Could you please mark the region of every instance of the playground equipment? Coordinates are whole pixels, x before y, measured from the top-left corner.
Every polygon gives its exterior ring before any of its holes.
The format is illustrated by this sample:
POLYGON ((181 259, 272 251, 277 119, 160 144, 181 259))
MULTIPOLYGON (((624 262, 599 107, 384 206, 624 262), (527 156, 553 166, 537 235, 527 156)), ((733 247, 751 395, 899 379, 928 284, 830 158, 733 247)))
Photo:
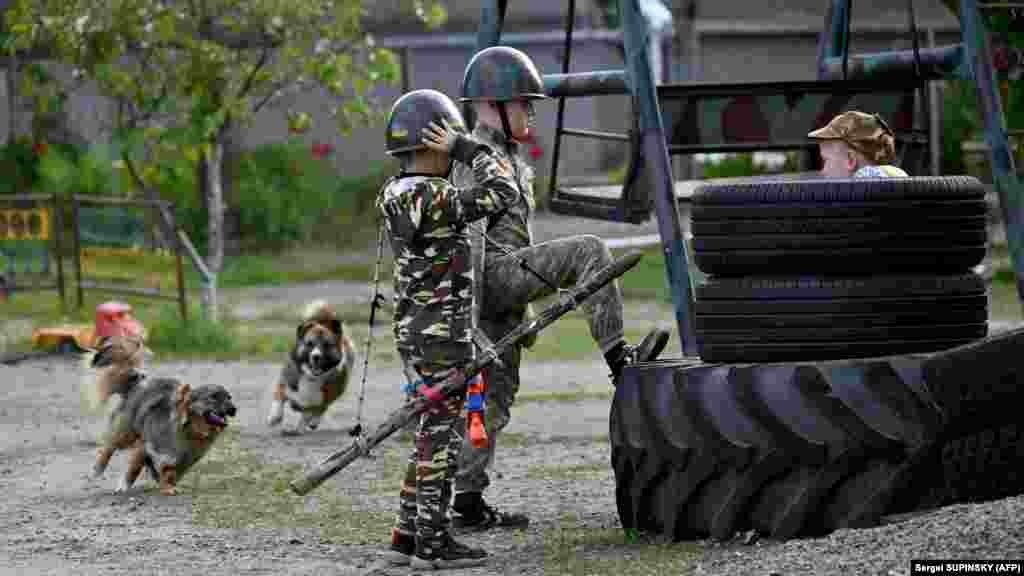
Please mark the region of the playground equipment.
POLYGON ((145 330, 141 323, 133 316, 133 310, 130 305, 116 301, 109 301, 97 305, 94 325, 73 325, 65 324, 60 326, 39 328, 33 331, 32 338, 33 346, 42 349, 54 349, 61 353, 74 353, 94 348, 102 337, 129 335, 145 337, 145 330))
MULTIPOLYGON (((1021 432, 1014 409, 1024 399, 1016 384, 1024 374, 1024 329, 988 336, 984 284, 965 268, 984 252, 985 238, 977 238, 978 210, 983 208, 983 190, 977 180, 961 177, 913 178, 899 185, 870 180, 827 182, 813 174, 704 185, 680 199, 669 159, 672 154, 805 149, 811 146, 805 135, 848 107, 879 112, 896 132, 903 165, 913 164, 928 143, 914 121, 914 94, 924 95, 927 81, 943 78, 974 79, 1020 297, 1024 298, 1024 189, 1015 172, 993 71, 989 34, 977 0, 947 2, 961 20, 962 43, 936 48, 919 48, 912 0, 907 3, 913 50, 850 55, 850 0, 830 0, 819 48, 816 82, 654 84, 648 49, 652 37, 636 0, 618 0, 625 52, 624 70, 569 73, 576 1, 570 0, 562 72, 543 76, 545 92, 559 101, 548 206, 556 213, 636 223, 656 217, 683 357, 626 367, 612 402, 610 435, 619 516, 624 528, 659 532, 674 538, 727 537, 738 530, 754 529, 778 539, 876 524, 886 514, 1020 493, 1021 432), (919 271, 906 277, 820 276, 814 268, 834 245, 851 255, 865 249, 850 238, 891 235, 893 244, 941 229, 948 238, 945 248, 964 254, 950 270, 919 271), (728 242, 753 234, 789 238, 773 257, 802 259, 784 277, 724 276, 694 288, 676 202, 693 200, 695 254, 716 254, 718 268, 733 274, 742 266, 729 257, 757 248, 728 242), (630 163, 624 185, 595 187, 557 181, 561 138, 598 138, 630 145, 630 163), (634 126, 625 134, 563 127, 566 98, 610 94, 630 95, 634 126), (705 320, 713 312, 734 334, 755 333, 753 342, 732 338, 724 356, 705 320), (799 253, 800 240, 820 241, 818 259, 799 253), (934 318, 957 314, 956 328, 940 327, 934 318), (757 346, 787 333, 782 348, 757 346), (946 334, 937 341, 925 342, 930 332, 946 334), (713 250, 706 239, 726 240, 713 250)), ((500 44, 506 0, 484 0, 476 50, 500 44)), ((924 243, 891 258, 908 258, 931 249, 924 243)))
POLYGON ((17 292, 56 290, 62 302, 64 294, 64 276, 61 258, 51 258, 51 254, 58 254, 62 251, 63 233, 62 217, 58 196, 51 194, 25 194, 0 197, 0 279, 0 300, 10 299, 17 292), (51 273, 51 259, 56 263, 55 279, 51 273))

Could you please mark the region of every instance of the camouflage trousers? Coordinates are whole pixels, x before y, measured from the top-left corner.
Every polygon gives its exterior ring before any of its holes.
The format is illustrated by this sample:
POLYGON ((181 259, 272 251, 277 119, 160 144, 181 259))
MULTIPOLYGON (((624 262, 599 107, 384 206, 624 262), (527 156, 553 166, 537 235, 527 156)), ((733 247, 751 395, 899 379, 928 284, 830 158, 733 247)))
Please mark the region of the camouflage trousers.
MULTIPOLYGON (((479 326, 492 341, 497 341, 522 321, 527 303, 552 295, 552 289, 516 262, 519 257, 548 281, 560 288, 570 288, 612 263, 612 255, 602 240, 591 234, 558 239, 518 250, 511 256, 500 255, 490 259, 484 275, 485 286, 479 326)), ((486 448, 475 448, 468 440, 464 413, 456 426, 467 437, 460 452, 454 492, 481 492, 491 483, 486 470, 492 465, 499 434, 509 422, 513 403, 520 386, 521 348, 513 347, 501 356, 504 367, 493 363, 484 370, 484 377, 487 385, 485 423, 489 441, 486 448)), ((587 316, 591 334, 603 354, 623 339, 622 300, 617 282, 613 281, 585 301, 582 307, 587 316)))
MULTIPOLYGON (((416 536, 429 542, 439 542, 450 530, 449 506, 452 495, 453 474, 462 442, 462 436, 455 427, 464 404, 464 394, 450 399, 421 414, 415 437, 414 449, 410 453, 400 488, 397 528, 401 533, 416 536)), ((413 368, 422 376, 446 377, 459 366, 465 363, 467 347, 437 345, 415 352, 401 351, 403 363, 413 368)))

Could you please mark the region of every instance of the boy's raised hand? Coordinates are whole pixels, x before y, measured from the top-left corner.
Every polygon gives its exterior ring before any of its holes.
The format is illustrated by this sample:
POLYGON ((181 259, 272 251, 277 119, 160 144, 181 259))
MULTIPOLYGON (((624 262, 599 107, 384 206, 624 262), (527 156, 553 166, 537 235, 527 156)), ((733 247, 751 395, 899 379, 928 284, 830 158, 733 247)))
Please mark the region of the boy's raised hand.
POLYGON ((447 120, 442 118, 442 125, 432 122, 426 127, 422 129, 422 135, 424 143, 428 148, 439 152, 450 153, 455 144, 458 135, 456 131, 452 129, 447 120))

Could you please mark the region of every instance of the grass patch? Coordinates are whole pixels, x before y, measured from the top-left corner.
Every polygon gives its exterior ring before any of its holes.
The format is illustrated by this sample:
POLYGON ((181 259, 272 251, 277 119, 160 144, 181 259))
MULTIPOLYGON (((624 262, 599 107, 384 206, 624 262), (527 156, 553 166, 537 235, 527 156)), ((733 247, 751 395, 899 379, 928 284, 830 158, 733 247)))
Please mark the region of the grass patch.
POLYGON ((530 403, 549 402, 558 402, 569 403, 582 402, 588 400, 611 400, 614 394, 613 390, 597 390, 580 389, 571 391, 527 393, 518 394, 515 400, 517 405, 530 403))
POLYGON ((1016 284, 1011 271, 1011 277, 1009 281, 997 281, 994 277, 989 289, 989 320, 1018 321, 1024 320, 1024 311, 1017 293, 1016 284))
POLYGON ((192 520, 198 526, 226 529, 312 529, 319 533, 323 542, 333 544, 378 544, 386 540, 394 520, 394 511, 382 512, 362 510, 358 500, 326 487, 309 496, 296 496, 287 484, 302 473, 302 466, 264 463, 257 453, 241 446, 238 429, 229 429, 182 483, 192 493, 192 520))
POLYGON ((544 566, 547 573, 588 576, 618 576, 622 574, 656 575, 690 573, 694 564, 703 557, 703 547, 698 543, 691 542, 672 544, 649 543, 628 535, 619 527, 587 527, 574 515, 564 515, 557 526, 547 530, 543 538, 544 546, 544 566))
MULTIPOLYGON (((591 335, 586 315, 580 308, 567 314, 556 322, 548 326, 539 334, 533 347, 523 350, 523 362, 563 361, 592 359, 596 362, 605 362, 591 335)), ((626 342, 638 345, 652 325, 646 322, 632 327, 629 322, 629 305, 627 301, 625 309, 627 323, 625 331, 626 342)), ((673 329, 665 350, 678 349, 677 336, 673 329)), ((673 319, 672 311, 666 308, 662 321, 669 322, 673 319)), ((538 313, 543 309, 544 303, 537 303, 535 308, 538 313)))
MULTIPOLYGON (((619 280, 623 298, 627 300, 653 300, 671 305, 672 301, 671 289, 668 282, 664 253, 660 245, 642 249, 643 258, 639 261, 635 267, 625 273, 619 280)), ((689 275, 690 273, 691 284, 696 285, 703 281, 706 275, 694 266, 691 254, 689 275)), ((613 256, 618 257, 637 249, 628 250, 613 250, 613 256)))
MULTIPOLYGON (((226 289, 265 285, 279 285, 327 280, 371 281, 373 277, 373 262, 339 262, 337 251, 321 251, 313 250, 280 253, 248 254, 229 259, 218 278, 220 287, 226 289)), ((382 282, 390 281, 391 267, 382 261, 381 272, 382 282)), ((187 278, 187 284, 194 287, 200 286, 198 273, 192 270, 192 274, 187 278)))
MULTIPOLYGON (((227 259, 223 270, 218 276, 218 288, 225 290, 264 285, 279 285, 327 280, 349 280, 359 282, 372 281, 373 263, 340 262, 336 251, 314 249, 279 253, 248 254, 227 259)), ((171 295, 177 295, 177 278, 174 257, 151 252, 119 252, 115 255, 106 255, 96 250, 83 260, 83 276, 90 280, 129 287, 154 288, 171 295)), ((55 289, 42 292, 15 292, 9 301, 0 303, 0 318, 35 316, 57 318, 62 316, 60 299, 55 289)), ((151 299, 88 291, 84 293, 83 314, 90 319, 95 308, 94 302, 101 302, 115 298, 135 304, 153 303, 151 299)), ((187 298, 198 302, 201 286, 200 276, 186 257, 183 266, 187 298)), ((73 261, 66 257, 63 262, 68 314, 74 314, 75 292, 75 279, 73 261)), ((381 268, 381 282, 390 282, 391 267, 384 261, 381 268)), ((56 282, 56 263, 51 263, 52 277, 45 282, 56 282)))
POLYGON ((612 472, 607 462, 596 463, 596 462, 560 466, 552 465, 539 465, 531 466, 527 469, 526 478, 534 480, 562 480, 569 481, 602 480, 608 479, 612 472))

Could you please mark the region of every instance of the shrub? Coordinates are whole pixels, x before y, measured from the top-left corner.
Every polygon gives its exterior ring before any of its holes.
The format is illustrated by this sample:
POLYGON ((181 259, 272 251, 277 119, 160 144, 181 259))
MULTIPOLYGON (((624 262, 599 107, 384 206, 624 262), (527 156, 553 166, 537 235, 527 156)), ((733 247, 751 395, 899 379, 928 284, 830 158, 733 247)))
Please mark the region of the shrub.
POLYGON ((155 352, 170 352, 184 354, 191 352, 224 353, 236 352, 240 347, 239 338, 234 326, 228 322, 213 322, 193 306, 187 323, 182 321, 178 308, 174 305, 163 305, 158 308, 155 317, 144 320, 148 334, 147 343, 155 352))

